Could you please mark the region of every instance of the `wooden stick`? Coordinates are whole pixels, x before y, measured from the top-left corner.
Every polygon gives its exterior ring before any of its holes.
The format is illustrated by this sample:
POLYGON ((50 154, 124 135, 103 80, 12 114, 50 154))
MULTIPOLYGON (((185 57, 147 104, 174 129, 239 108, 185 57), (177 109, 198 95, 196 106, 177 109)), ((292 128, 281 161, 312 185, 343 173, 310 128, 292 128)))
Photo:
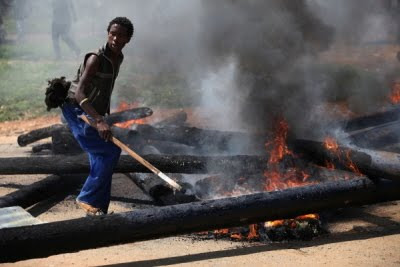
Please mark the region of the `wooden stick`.
MULTIPOLYGON (((170 185, 173 189, 175 189, 179 191, 183 188, 182 187, 150 163, 135 152, 126 145, 113 136, 111 140, 115 145, 116 145, 126 152, 140 163, 146 167, 150 170, 160 178, 170 185)), ((93 126, 85 115, 81 115, 81 119, 85 121, 89 125, 93 126)))

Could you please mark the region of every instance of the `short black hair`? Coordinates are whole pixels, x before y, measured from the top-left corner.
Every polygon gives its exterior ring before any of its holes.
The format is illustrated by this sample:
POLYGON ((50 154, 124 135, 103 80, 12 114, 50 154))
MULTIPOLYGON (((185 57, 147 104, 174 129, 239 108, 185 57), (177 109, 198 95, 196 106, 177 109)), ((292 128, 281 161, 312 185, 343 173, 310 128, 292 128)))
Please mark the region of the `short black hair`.
POLYGON ((111 27, 113 24, 117 24, 122 26, 126 28, 129 39, 133 36, 134 31, 134 27, 132 23, 128 18, 124 17, 117 17, 110 21, 110 22, 107 28, 107 32, 109 32, 111 27))

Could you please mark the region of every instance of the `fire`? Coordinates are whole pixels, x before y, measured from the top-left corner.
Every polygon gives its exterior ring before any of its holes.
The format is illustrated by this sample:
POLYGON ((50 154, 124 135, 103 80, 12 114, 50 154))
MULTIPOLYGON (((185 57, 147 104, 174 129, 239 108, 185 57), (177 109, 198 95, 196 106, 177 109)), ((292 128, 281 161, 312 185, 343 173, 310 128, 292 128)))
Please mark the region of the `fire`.
POLYGON ((320 216, 319 218, 319 214, 309 214, 305 215, 298 216, 294 219, 301 220, 310 219, 314 219, 319 220, 320 216))
POLYGON ((308 183, 307 180, 310 176, 308 173, 292 166, 285 166, 282 168, 280 163, 284 161, 285 157, 295 157, 294 153, 288 148, 287 143, 287 138, 289 127, 288 123, 283 119, 279 121, 275 130, 273 141, 266 143, 266 148, 269 152, 270 156, 267 164, 267 168, 264 172, 264 176, 266 177, 266 183, 264 187, 265 191, 271 191, 293 187, 302 185, 308 183))
POLYGON ((214 234, 220 235, 224 235, 229 233, 229 229, 227 228, 223 229, 216 230, 215 229, 214 234))
POLYGON ((244 238, 243 237, 241 233, 232 233, 230 236, 231 240, 232 239, 240 240, 244 238))
MULTIPOLYGON (((270 157, 267 166, 268 167, 264 174, 267 179, 265 187, 265 191, 270 191, 299 186, 307 184, 313 184, 307 180, 310 176, 306 171, 293 167, 288 168, 285 166, 284 170, 281 170, 279 163, 283 161, 286 156, 295 157, 294 153, 287 147, 287 137, 289 128, 288 124, 285 120, 281 120, 276 128, 274 142, 270 142, 266 144, 266 148, 270 151, 270 157)), ((265 222, 265 227, 276 227, 284 224, 286 220, 276 220, 265 222)), ((319 217, 318 214, 308 214, 297 217, 296 219, 304 220, 306 218, 315 218, 319 217)), ((334 142, 328 142, 328 146, 333 149, 339 146, 334 142)), ((295 225, 293 218, 291 224, 295 225)))
POLYGON ((229 236, 231 239, 236 240, 245 240, 243 239, 249 240, 253 240, 259 238, 258 229, 258 225, 256 224, 253 224, 249 225, 249 232, 246 236, 239 232, 233 231, 232 233, 231 230, 227 228, 225 229, 214 230, 214 235, 219 236, 229 236))
POLYGON ((394 82, 391 89, 391 94, 389 95, 389 99, 390 103, 395 104, 399 104, 400 102, 400 82, 394 82))
MULTIPOLYGON (((284 120, 280 120, 277 125, 274 137, 272 141, 265 144, 266 148, 269 152, 270 157, 267 163, 267 168, 264 172, 264 176, 266 179, 266 183, 263 188, 267 191, 270 191, 305 185, 315 183, 309 181, 310 174, 303 170, 296 167, 291 159, 295 158, 297 156, 288 148, 287 139, 289 127, 288 123, 284 120)), ((223 235, 235 240, 244 240, 242 239, 252 240, 260 238, 259 229, 260 225, 256 224, 250 224, 248 235, 229 229, 225 229, 215 230, 214 233, 217 237, 223 235)), ((311 220, 319 220, 319 214, 306 214, 292 219, 268 221, 264 223, 264 227, 272 228, 273 227, 278 227, 282 225, 288 225, 294 229, 298 226, 298 221, 311 220)), ((326 145, 331 149, 336 149, 340 148, 332 137, 326 145)), ((244 181, 246 179, 240 179, 244 181)))
POLYGON ((332 162, 325 160, 325 164, 326 168, 328 168, 330 170, 334 170, 335 168, 334 164, 332 162))
POLYGON ((308 214, 304 215, 298 216, 293 219, 281 220, 277 220, 265 222, 265 227, 268 228, 278 227, 283 225, 286 223, 292 227, 293 228, 297 227, 296 226, 296 221, 313 220, 319 220, 319 214, 308 214))
POLYGON ((252 224, 249 226, 249 230, 250 230, 248 235, 247 238, 249 240, 258 238, 259 236, 258 231, 257 233, 258 228, 257 224, 252 224))
POLYGON ((285 220, 275 220, 273 221, 268 221, 265 223, 265 227, 276 227, 282 225, 283 225, 283 224, 285 220))
POLYGON ((275 135, 274 142, 269 142, 265 145, 268 151, 269 150, 270 150, 270 153, 269 163, 277 163, 283 159, 285 155, 293 155, 293 154, 289 149, 287 146, 286 141, 289 127, 287 122, 284 120, 280 120, 278 124, 278 126, 275 131, 275 135), (273 148, 271 149, 268 148, 271 147, 273 148))
POLYGON ((326 149, 332 151, 336 153, 338 150, 339 146, 335 139, 331 137, 326 137, 324 141, 324 145, 326 149))
POLYGON ((347 151, 346 154, 347 161, 347 165, 346 166, 353 172, 361 176, 362 175, 363 175, 359 169, 352 161, 350 157, 350 151, 347 151))
MULTIPOLYGON (((135 120, 131 120, 124 122, 114 124, 118 127, 124 128, 128 128, 135 124, 145 124, 147 120, 143 119, 137 119, 135 120)), ((138 102, 131 103, 131 104, 124 101, 122 101, 119 105, 115 111, 116 112, 124 111, 125 110, 139 107, 140 106, 138 102)))
MULTIPOLYGON (((344 151, 340 151, 339 150, 339 146, 337 142, 334 138, 330 137, 326 137, 324 141, 324 147, 329 151, 335 155, 338 159, 340 161, 348 168, 353 172, 359 175, 363 175, 359 169, 352 161, 350 155, 350 150, 344 151), (342 159, 341 156, 343 152, 345 153, 345 159, 342 159)), ((325 161, 325 164, 328 169, 335 169, 335 167, 333 163, 329 161, 325 161)))

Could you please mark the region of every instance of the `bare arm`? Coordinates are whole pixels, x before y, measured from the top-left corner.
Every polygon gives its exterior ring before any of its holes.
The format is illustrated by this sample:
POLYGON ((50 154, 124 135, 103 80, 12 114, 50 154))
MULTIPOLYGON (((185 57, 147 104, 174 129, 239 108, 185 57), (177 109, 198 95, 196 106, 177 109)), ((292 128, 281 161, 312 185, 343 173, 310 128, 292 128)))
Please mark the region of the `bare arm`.
POLYGON ((83 73, 77 86, 77 89, 75 94, 75 98, 78 104, 79 103, 83 102, 80 107, 89 115, 95 120, 94 125, 97 129, 101 137, 106 140, 110 140, 112 136, 110 128, 101 115, 98 114, 89 101, 83 101, 88 97, 85 94, 84 89, 92 80, 98 69, 99 65, 99 58, 95 55, 91 55, 87 60, 85 69, 83 73))

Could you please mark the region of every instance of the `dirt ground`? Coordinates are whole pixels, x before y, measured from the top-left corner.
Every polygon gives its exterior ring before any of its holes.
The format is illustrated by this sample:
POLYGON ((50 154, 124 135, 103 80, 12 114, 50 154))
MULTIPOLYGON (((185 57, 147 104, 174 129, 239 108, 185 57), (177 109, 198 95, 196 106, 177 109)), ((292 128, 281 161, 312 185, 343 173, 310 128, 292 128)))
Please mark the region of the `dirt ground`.
MULTIPOLYGON (((311 241, 294 241, 279 243, 241 242, 222 240, 201 240, 188 236, 180 236, 87 250, 44 258, 27 260, 14 263, 3 264, 0 266, 161 266, 165 265, 180 266, 241 266, 245 265, 256 266, 313 266, 317 265, 338 266, 400 266, 400 201, 370 206, 344 209, 335 211, 335 215, 330 217, 326 225, 329 233, 316 238, 311 241)), ((17 136, 24 132, 59 122, 59 118, 55 116, 29 120, 0 123, 0 157, 21 156, 30 156, 31 146, 19 147, 16 142, 17 136)), ((45 222, 49 222, 77 218, 84 216, 83 212, 75 206, 74 201, 77 191, 66 193, 27 209, 32 215, 45 222)), ((130 211, 151 204, 149 199, 129 180, 123 175, 115 174, 113 178, 112 199, 110 210, 115 213, 130 211)), ((0 196, 4 195, 45 177, 41 175, 0 175, 0 196)))

